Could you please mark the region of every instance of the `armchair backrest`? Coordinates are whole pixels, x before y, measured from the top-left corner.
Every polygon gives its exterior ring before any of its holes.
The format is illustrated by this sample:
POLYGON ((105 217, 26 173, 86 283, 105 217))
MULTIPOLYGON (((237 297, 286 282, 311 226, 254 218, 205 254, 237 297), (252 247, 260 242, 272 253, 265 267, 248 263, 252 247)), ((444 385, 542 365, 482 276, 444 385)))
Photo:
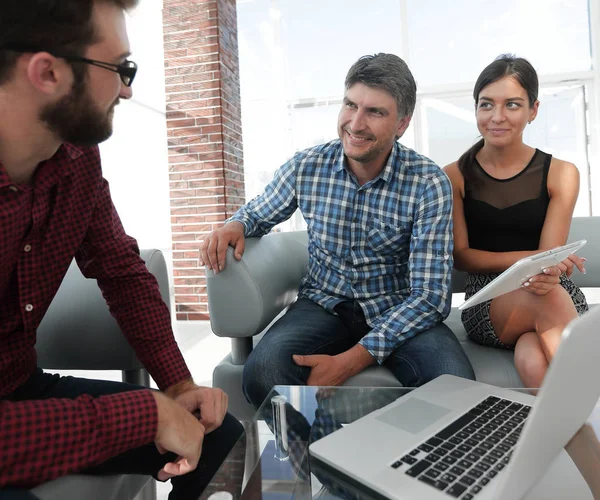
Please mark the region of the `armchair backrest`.
MULTIPOLYGON (((38 329, 36 348, 38 356, 38 365, 44 368, 62 370, 76 369, 95 370, 136 370, 142 367, 121 331, 116 321, 112 316, 95 280, 84 278, 74 260, 64 279, 58 292, 38 329)), ((142 250, 141 255, 149 269, 157 278, 163 298, 170 308, 168 276, 165 260, 160 250, 142 250)))

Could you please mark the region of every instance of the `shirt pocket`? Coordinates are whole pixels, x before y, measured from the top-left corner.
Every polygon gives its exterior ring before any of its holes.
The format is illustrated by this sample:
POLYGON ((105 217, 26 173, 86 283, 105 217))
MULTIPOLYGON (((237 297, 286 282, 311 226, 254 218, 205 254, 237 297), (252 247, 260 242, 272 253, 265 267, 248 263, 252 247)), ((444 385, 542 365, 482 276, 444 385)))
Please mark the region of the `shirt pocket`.
POLYGON ((397 254, 399 255, 408 254, 411 234, 411 226, 407 224, 399 225, 383 222, 377 219, 371 219, 367 226, 367 233, 366 238, 368 247, 374 252, 383 255, 397 254))

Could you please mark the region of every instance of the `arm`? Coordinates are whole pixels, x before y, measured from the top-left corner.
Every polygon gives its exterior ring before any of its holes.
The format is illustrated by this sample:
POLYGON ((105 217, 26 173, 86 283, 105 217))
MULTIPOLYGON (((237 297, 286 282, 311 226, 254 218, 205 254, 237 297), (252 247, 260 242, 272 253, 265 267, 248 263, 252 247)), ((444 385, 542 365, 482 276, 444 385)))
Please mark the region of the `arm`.
POLYGON ((467 272, 479 273, 502 272, 523 257, 536 253, 535 251, 491 252, 473 249, 469 248, 469 242, 467 226, 464 214, 464 179, 456 162, 445 167, 444 169, 452 183, 454 208, 453 212, 454 228, 454 264, 456 269, 467 272))
POLYGON ((579 191, 579 172, 574 164, 553 158, 549 169, 547 185, 550 199, 540 239, 540 249, 547 249, 566 244, 568 237, 572 218, 579 191))
POLYGON ((450 284, 452 267, 452 196, 450 180, 441 172, 437 177, 430 179, 422 195, 413 226, 409 262, 411 293, 403 302, 387 311, 376 320, 371 331, 360 341, 356 349, 364 348, 381 364, 393 350, 420 332, 430 328, 442 321, 449 314, 451 302, 450 284))
POLYGON ((208 269, 216 273, 222 271, 225 267, 227 247, 234 246, 234 256, 237 260, 241 260, 245 247, 245 237, 260 236, 268 233, 273 226, 288 219, 297 208, 296 189, 296 165, 294 157, 277 170, 272 181, 266 186, 265 191, 242 207, 221 227, 212 232, 202 243, 200 250, 200 265, 206 265, 208 269))
POLYGON ((101 463, 110 458, 133 448, 152 442, 157 433, 158 418, 157 405, 150 390, 139 390, 94 398, 87 396, 81 396, 75 399, 49 399, 18 402, 0 401, 0 489, 8 485, 28 487, 101 463))
POLYGON ((288 219, 295 211, 297 207, 296 190, 296 161, 294 156, 276 171, 273 179, 266 187, 263 193, 255 198, 239 209, 228 221, 237 221, 243 224, 245 237, 260 236, 267 234, 273 226, 288 219))
POLYGON ((112 202, 107 182, 103 179, 96 201, 94 213, 83 242, 76 253, 76 260, 83 274, 88 278, 95 278, 112 313, 140 360, 148 370, 160 388, 165 389, 191 376, 175 341, 172 330, 170 313, 160 294, 157 282, 153 275, 149 272, 140 256, 136 241, 126 234, 112 202))

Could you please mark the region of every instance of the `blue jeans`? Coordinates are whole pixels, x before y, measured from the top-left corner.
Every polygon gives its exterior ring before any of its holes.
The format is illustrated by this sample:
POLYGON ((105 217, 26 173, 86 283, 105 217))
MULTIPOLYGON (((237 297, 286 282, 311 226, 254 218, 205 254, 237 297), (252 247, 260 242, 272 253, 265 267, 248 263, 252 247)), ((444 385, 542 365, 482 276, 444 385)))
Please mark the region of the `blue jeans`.
MULTIPOLYGON (((196 469, 188 474, 170 479, 173 487, 168 500, 197 500, 243 432, 242 424, 231 415, 227 414, 221 426, 205 436, 200 460, 196 469)), ((14 401, 54 398, 75 398, 80 395, 85 394, 96 397, 104 395, 148 388, 124 383, 71 377, 62 377, 56 374, 45 373, 39 368, 27 382, 5 398, 14 401)), ((175 459, 175 454, 169 452, 163 455, 159 453, 153 442, 146 445, 132 449, 112 458, 101 464, 79 471, 83 474, 100 475, 127 474, 140 474, 156 476, 164 464, 175 459)), ((0 500, 9 499, 36 499, 33 494, 23 489, 0 489, 0 500)))
MULTIPOLYGON (((335 309, 335 314, 308 299, 297 299, 288 310, 267 332, 251 353, 245 364, 243 374, 243 392, 248 401, 258 408, 274 385, 305 385, 310 373, 310 368, 297 366, 292 359, 293 354, 307 355, 316 354, 337 355, 353 347, 371 330, 358 303, 354 301, 342 302, 335 309)), ((406 388, 419 386, 443 374, 450 374, 475 380, 474 371, 462 347, 450 329, 445 324, 441 323, 430 329, 420 333, 397 348, 383 363, 406 388)))

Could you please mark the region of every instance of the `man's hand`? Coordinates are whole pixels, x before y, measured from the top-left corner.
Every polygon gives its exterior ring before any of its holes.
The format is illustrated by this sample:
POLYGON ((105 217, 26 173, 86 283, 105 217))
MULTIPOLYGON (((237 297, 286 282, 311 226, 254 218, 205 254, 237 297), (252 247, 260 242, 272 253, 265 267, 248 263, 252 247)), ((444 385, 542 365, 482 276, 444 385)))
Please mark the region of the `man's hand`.
POLYGON ((169 462, 158 472, 158 478, 163 481, 172 477, 182 475, 192 471, 196 468, 201 454, 205 428, 194 416, 181 405, 159 392, 153 392, 158 412, 158 424, 157 433, 154 441, 160 453, 171 451, 179 456, 174 462, 169 462))
POLYGON ((200 265, 206 265, 208 269, 212 270, 216 273, 223 270, 225 265, 226 255, 228 246, 234 246, 234 255, 237 260, 241 259, 245 247, 244 228, 243 224, 237 221, 233 221, 226 224, 222 227, 212 232, 203 242, 200 249, 200 265))
POLYGON ((299 366, 304 366, 312 368, 306 385, 313 386, 334 386, 341 385, 350 377, 358 373, 375 361, 368 351, 359 344, 349 350, 336 356, 324 355, 293 355, 294 362, 299 366))
POLYGON ((189 379, 167 389, 165 393, 189 412, 197 417, 205 429, 206 434, 210 433, 221 425, 227 411, 228 403, 228 396, 220 389, 198 386, 189 379))

